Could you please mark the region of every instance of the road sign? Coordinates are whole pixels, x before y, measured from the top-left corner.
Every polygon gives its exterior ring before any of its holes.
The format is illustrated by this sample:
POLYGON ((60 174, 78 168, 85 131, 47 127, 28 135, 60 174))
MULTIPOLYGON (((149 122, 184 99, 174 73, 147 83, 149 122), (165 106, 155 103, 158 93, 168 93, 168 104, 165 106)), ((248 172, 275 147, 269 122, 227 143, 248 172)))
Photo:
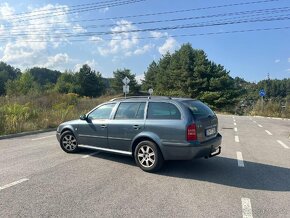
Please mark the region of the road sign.
POLYGON ((128 85, 130 81, 131 80, 127 77, 125 77, 122 81, 124 85, 128 85))
POLYGON ((126 94, 130 93, 129 92, 129 86, 127 85, 123 85, 123 92, 126 94))
POLYGON ((153 93, 153 89, 151 87, 148 91, 148 92, 151 96, 153 93))
POLYGON ((259 91, 259 95, 262 97, 264 97, 266 95, 266 91, 265 93, 264 89, 262 89, 259 91))

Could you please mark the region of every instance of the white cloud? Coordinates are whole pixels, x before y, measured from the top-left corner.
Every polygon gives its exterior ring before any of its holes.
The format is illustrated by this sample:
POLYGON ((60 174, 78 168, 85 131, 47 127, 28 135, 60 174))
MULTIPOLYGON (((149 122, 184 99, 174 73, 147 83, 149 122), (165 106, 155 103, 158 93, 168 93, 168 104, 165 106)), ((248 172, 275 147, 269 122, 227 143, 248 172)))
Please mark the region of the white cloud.
POLYGON ((4 25, 1 24, 0 27, 0 35, 3 35, 5 33, 5 29, 4 25))
POLYGON ((90 36, 90 41, 91 41, 98 44, 99 43, 105 41, 100 37, 96 36, 92 36, 91 38, 90 36))
POLYGON ((280 59, 277 59, 273 62, 278 63, 280 62, 280 59))
POLYGON ((69 57, 67 53, 60 53, 53 56, 49 56, 47 59, 48 62, 44 64, 44 67, 56 69, 58 68, 65 63, 68 63, 69 61, 69 57))
MULTIPOLYGON (((29 9, 29 13, 27 19, 23 19, 23 22, 18 22, 14 19, 6 20, 7 24, 4 35, 8 38, 6 42, 2 44, 3 50, 2 58, 0 55, 0 61, 6 62, 22 69, 29 68, 35 66, 55 67, 59 69, 66 69, 67 63, 71 60, 67 53, 60 53, 53 56, 48 56, 48 50, 51 54, 51 50, 69 42, 69 38, 67 36, 67 29, 71 31, 71 33, 79 33, 87 31, 78 24, 72 24, 66 12, 69 10, 69 6, 56 4, 56 5, 49 4, 41 8, 29 9), (56 14, 53 16, 48 16, 44 14, 43 10, 49 10, 56 14)), ((13 13, 14 9, 9 7, 6 3, 5 8, 9 11, 5 15, 13 13)), ((3 16, 3 3, 0 8, 0 17, 3 16)), ((0 33, 3 31, 3 27, 0 26, 0 33)))
POLYGON ((145 44, 147 45, 142 46, 144 47, 138 48, 134 51, 135 56, 136 55, 140 55, 145 53, 151 50, 152 47, 153 49, 154 45, 150 44, 145 44))
POLYGON ((161 46, 158 49, 159 53, 163 55, 167 53, 168 52, 172 53, 178 46, 178 44, 176 40, 172 37, 168 37, 170 38, 166 39, 165 43, 161 46))
POLYGON ((100 55, 105 56, 112 54, 116 54, 120 53, 126 54, 124 53, 132 52, 131 50, 138 45, 139 41, 138 36, 139 38, 139 34, 136 32, 127 32, 130 31, 135 30, 136 28, 132 23, 126 20, 120 20, 122 21, 117 21, 117 22, 115 27, 111 28, 112 36, 111 40, 109 41, 110 42, 98 47, 98 52, 99 50, 100 55))
POLYGON ((84 33, 88 31, 81 26, 82 25, 77 24, 73 26, 72 29, 73 33, 84 33))
POLYGON ((288 58, 288 62, 290 62, 290 58, 288 58))
POLYGON ((75 65, 74 70, 75 72, 79 71, 81 67, 85 64, 86 64, 92 68, 90 69, 96 70, 96 69, 99 65, 94 59, 92 60, 87 60, 87 61, 83 63, 79 63, 75 65))
POLYGON ((103 8, 98 11, 101 13, 107 13, 105 12, 109 11, 109 7, 105 7, 107 8, 103 8))
POLYGON ((156 39, 160 39, 162 37, 168 36, 168 34, 169 33, 165 32, 152 31, 151 30, 150 35, 156 39))
POLYGON ((144 80, 144 74, 139 75, 135 76, 135 78, 138 84, 142 84, 142 80, 144 80))
POLYGON ((14 13, 14 9, 11 7, 10 7, 8 3, 1 3, 0 6, 0 20, 9 20, 13 14, 14 13))

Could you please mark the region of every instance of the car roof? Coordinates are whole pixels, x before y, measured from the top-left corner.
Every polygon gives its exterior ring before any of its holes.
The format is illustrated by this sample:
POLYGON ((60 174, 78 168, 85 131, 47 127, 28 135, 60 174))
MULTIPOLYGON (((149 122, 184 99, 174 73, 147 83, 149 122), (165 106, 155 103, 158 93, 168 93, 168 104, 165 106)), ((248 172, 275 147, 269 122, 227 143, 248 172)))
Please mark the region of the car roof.
POLYGON ((126 97, 122 97, 111 99, 110 102, 134 102, 152 100, 156 101, 161 100, 170 100, 181 101, 190 100, 194 100, 196 99, 188 98, 178 97, 160 96, 130 96, 126 97))

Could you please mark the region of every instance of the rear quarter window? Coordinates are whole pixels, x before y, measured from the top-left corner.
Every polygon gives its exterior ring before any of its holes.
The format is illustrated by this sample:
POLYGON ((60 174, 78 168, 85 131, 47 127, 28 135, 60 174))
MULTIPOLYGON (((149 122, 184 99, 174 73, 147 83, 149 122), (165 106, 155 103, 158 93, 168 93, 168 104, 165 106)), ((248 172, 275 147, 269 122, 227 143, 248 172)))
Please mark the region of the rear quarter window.
POLYGON ((216 115, 214 113, 208 106, 201 102, 199 101, 188 100, 181 102, 183 103, 189 108, 191 112, 194 116, 194 117, 199 118, 211 116, 212 116, 216 115))
POLYGON ((148 112, 147 119, 164 119, 173 120, 177 120, 181 119, 181 114, 177 107, 174 105, 170 103, 162 102, 150 102, 148 108, 148 112))

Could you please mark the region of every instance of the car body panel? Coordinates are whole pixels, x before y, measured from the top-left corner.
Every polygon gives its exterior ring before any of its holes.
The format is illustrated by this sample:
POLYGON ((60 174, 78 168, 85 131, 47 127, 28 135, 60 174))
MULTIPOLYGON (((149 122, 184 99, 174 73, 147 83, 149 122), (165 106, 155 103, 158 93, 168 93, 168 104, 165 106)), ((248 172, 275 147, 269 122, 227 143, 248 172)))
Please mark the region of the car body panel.
MULTIPOLYGON (((87 114, 88 115, 100 106, 107 104, 115 104, 108 119, 77 120, 66 122, 60 125, 57 130, 57 139, 60 140, 61 133, 65 130, 69 130, 74 133, 79 143, 93 149, 100 149, 117 153, 125 154, 133 154, 136 143, 142 139, 151 140, 157 144, 165 160, 183 160, 201 157, 211 157, 211 154, 220 149, 222 137, 217 131, 210 136, 206 136, 206 129, 211 128, 218 130, 218 119, 214 113, 209 116, 203 117, 195 117, 189 107, 182 101, 196 101, 192 99, 160 97, 161 98, 148 98, 135 99, 132 98, 112 101, 102 104, 96 107, 87 114), (123 102, 146 102, 144 113, 144 119, 114 119, 119 106, 123 102), (180 118, 172 119, 156 119, 148 117, 148 109, 151 103, 157 103, 168 103, 173 105, 180 111, 180 118), (187 141, 187 126, 195 123, 197 132, 197 140, 193 141, 187 141)), ((199 105, 202 102, 197 101, 199 105)))
POLYGON ((139 134, 140 132, 144 131, 144 119, 138 120, 133 119, 135 120, 130 120, 128 123, 128 120, 110 120, 108 123, 108 143, 110 148, 124 151, 128 151, 131 150, 130 147, 135 136, 139 134))

